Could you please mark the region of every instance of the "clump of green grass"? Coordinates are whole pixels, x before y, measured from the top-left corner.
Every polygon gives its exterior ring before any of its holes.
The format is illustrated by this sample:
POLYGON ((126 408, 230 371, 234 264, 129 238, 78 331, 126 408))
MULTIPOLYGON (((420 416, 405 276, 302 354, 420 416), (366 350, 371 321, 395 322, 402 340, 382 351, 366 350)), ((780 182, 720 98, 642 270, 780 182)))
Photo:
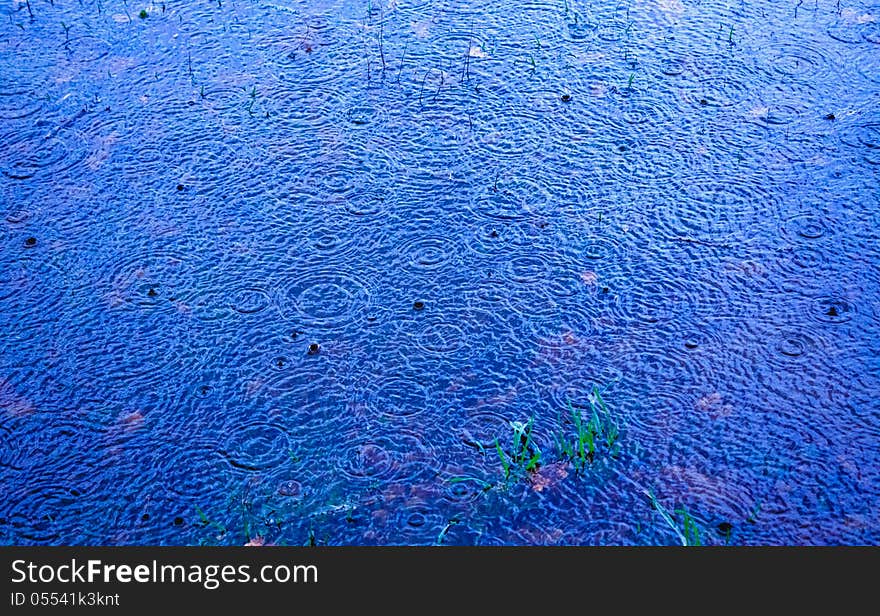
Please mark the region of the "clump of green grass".
POLYGON ((142 9, 138 15, 140 19, 146 19, 148 16, 148 14, 146 10, 144 9, 142 9))
POLYGON ((608 409, 598 388, 594 385, 588 400, 589 404, 589 417, 585 420, 581 408, 576 408, 569 400, 567 404, 574 430, 574 439, 567 438, 564 432, 557 435, 557 445, 562 457, 572 461, 577 471, 581 470, 594 461, 598 451, 602 449, 612 456, 618 454, 620 432, 618 424, 608 409))
POLYGON ((218 539, 226 535, 228 531, 226 527, 221 523, 210 519, 204 511, 197 505, 195 505, 195 510, 199 520, 198 524, 202 527, 208 527, 212 528, 216 531, 218 539))
MULTIPOLYGON (((503 475, 502 480, 493 483, 471 475, 465 475, 453 477, 447 480, 450 484, 461 483, 473 483, 479 486, 481 492, 487 492, 496 488, 502 489, 513 481, 526 477, 529 473, 535 473, 542 464, 543 455, 540 448, 535 442, 533 436, 534 419, 530 418, 527 422, 514 421, 510 423, 512 437, 509 447, 505 449, 496 437, 494 444, 494 448, 500 462, 503 475)), ((481 445, 476 443, 483 454, 487 453, 481 445)))
POLYGON ((696 521, 688 512, 685 508, 680 508, 675 510, 675 514, 682 516, 682 528, 686 543, 685 545, 692 546, 700 546, 702 545, 700 529, 696 521))
POLYGON ((525 423, 515 421, 510 423, 513 433, 511 446, 509 451, 505 451, 497 439, 495 441, 495 447, 504 472, 504 480, 508 481, 512 478, 518 478, 523 476, 527 473, 536 471, 541 464, 542 454, 540 449, 534 441, 532 433, 533 427, 533 417, 525 423))
POLYGON ((673 516, 658 500, 652 491, 646 490, 644 493, 649 497, 652 506, 666 523, 676 534, 682 546, 702 546, 701 530, 695 519, 684 507, 676 509, 674 513, 682 518, 680 523, 673 516))

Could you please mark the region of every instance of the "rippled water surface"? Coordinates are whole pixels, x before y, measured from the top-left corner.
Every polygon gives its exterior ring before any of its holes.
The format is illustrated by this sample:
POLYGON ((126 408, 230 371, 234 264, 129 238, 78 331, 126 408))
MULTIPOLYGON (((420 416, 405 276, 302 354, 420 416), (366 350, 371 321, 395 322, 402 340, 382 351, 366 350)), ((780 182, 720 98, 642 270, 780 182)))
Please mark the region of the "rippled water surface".
POLYGON ((599 0, 158 2, 3 0, 0 11, 0 542, 11 544, 672 544, 698 539, 707 544, 880 544, 880 250, 880 3, 856 1, 599 0), (578 455, 577 423, 596 434, 593 455, 578 455))

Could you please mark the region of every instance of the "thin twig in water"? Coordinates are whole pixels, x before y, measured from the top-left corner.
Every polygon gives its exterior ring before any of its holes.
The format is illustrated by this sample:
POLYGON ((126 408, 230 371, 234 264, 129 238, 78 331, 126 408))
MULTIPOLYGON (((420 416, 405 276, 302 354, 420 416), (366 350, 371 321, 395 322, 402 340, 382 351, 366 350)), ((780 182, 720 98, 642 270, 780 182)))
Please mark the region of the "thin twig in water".
POLYGON ((380 22, 379 43, 380 59, 381 57, 383 72, 383 76, 386 69, 386 64, 384 54, 384 21, 382 12, 380 12, 380 22))
POLYGON ((423 105, 422 100, 423 91, 424 87, 427 77, 430 72, 431 69, 428 69, 425 74, 421 83, 421 85, 419 93, 419 101, 420 107, 421 109, 423 105))
POLYGON ((441 80, 440 78, 440 83, 433 99, 432 98, 432 102, 435 102, 444 83, 444 71, 440 70, 441 80))
POLYGON ((26 4, 28 11, 29 15, 32 21, 34 18, 34 17, 29 0, 26 0, 26 4))
POLYGON ((404 48, 403 54, 401 58, 400 63, 397 79, 397 83, 399 86, 403 66, 407 51, 408 47, 408 42, 407 42, 404 48))
POLYGON ((469 30, 469 36, 468 40, 466 53, 465 58, 465 80, 469 82, 469 60, 471 53, 471 47, 473 35, 473 23, 469 30))
POLYGON ((195 83, 194 74, 192 66, 191 54, 192 53, 188 51, 188 66, 189 74, 191 79, 191 83, 194 87, 195 83))

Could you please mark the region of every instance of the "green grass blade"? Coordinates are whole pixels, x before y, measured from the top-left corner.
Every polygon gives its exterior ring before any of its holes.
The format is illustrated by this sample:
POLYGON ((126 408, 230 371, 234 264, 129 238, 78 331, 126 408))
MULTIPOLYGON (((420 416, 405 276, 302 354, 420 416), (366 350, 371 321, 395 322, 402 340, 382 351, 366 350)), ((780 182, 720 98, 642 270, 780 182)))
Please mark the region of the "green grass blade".
POLYGON ((662 504, 661 505, 651 490, 646 490, 642 492, 647 495, 655 509, 669 526, 675 532, 683 546, 689 546, 688 541, 677 525, 672 517, 662 504))
POLYGON ((505 479, 509 478, 510 472, 510 465, 497 439, 495 441, 495 446, 505 474, 505 479))

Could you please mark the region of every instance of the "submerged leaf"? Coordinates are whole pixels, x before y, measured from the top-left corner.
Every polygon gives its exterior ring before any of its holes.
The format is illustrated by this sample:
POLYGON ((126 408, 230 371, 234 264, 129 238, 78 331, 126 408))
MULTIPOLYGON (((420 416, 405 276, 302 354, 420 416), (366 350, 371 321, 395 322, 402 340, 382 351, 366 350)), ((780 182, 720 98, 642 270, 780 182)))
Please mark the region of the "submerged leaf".
POLYGON ((568 472, 566 469, 566 464, 562 462, 557 462, 541 467, 534 473, 530 477, 532 489, 537 492, 554 487, 568 476, 568 472))

